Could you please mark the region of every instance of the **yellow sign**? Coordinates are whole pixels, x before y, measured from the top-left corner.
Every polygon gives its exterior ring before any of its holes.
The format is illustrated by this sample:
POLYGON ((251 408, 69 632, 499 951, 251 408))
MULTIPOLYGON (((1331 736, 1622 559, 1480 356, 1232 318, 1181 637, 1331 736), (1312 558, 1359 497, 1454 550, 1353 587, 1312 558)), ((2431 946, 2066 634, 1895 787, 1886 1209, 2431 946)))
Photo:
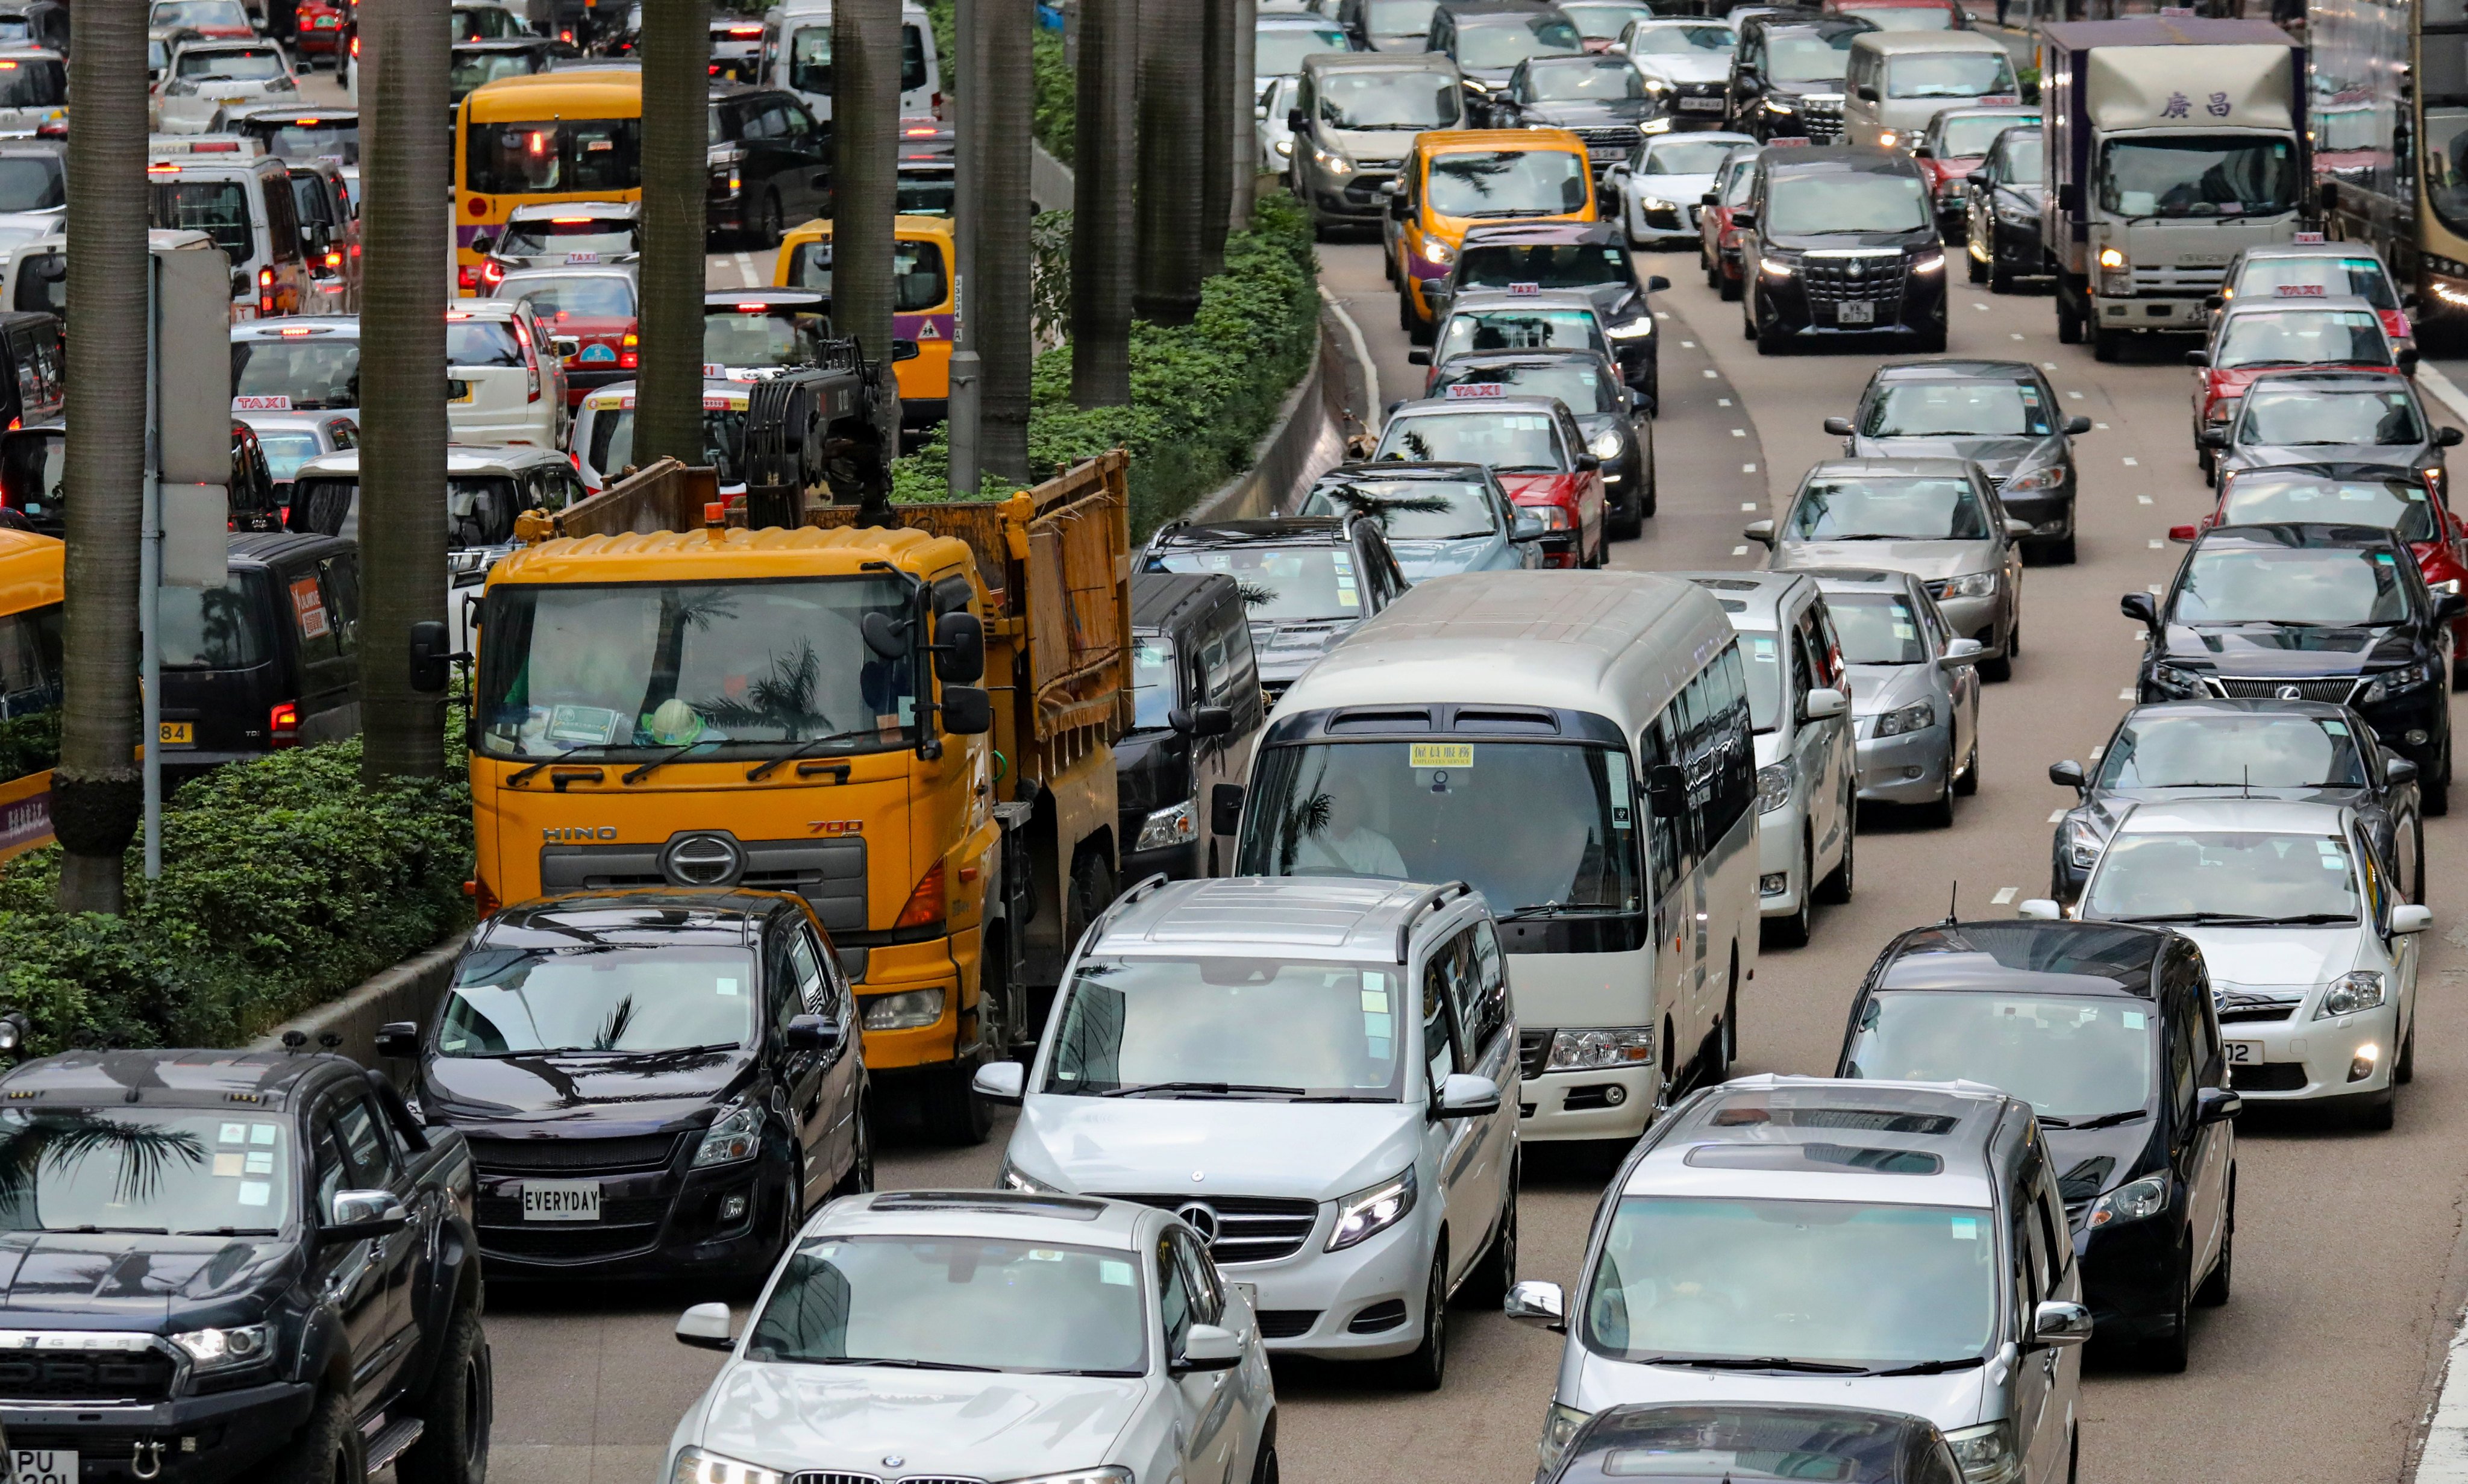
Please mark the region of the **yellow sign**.
POLYGON ((193 723, 188 721, 167 721, 159 723, 160 743, 167 746, 179 745, 190 745, 194 743, 193 723))
POLYGON ((1474 744, 1467 742, 1414 742, 1410 745, 1410 766, 1419 769, 1427 768, 1472 767, 1474 761, 1474 744))

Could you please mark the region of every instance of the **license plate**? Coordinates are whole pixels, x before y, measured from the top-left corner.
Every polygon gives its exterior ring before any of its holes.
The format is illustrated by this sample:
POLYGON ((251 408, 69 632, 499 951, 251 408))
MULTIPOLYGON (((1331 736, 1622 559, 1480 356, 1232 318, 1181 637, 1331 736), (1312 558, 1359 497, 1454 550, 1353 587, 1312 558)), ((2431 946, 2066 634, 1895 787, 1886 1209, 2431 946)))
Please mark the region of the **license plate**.
POLYGON ((2264 1049, 2261 1043, 2230 1040, 2226 1042, 2227 1060, 2232 1065, 2258 1065, 2264 1062, 2264 1049))
POLYGON ((167 721, 159 723, 159 741, 163 746, 186 746, 194 744, 193 723, 186 721, 167 721))
POLYGON ((1680 101, 1680 107, 1682 111, 1701 112, 1720 112, 1724 110, 1725 100, 1719 98, 1684 98, 1680 101))
POLYGON ((1836 317, 1838 324, 1852 325, 1868 325, 1874 323, 1874 304, 1867 301, 1845 301, 1836 307, 1836 317))
POLYGON ((10 1451, 11 1484, 80 1484, 79 1453, 71 1450, 13 1450, 10 1451))
POLYGON ((599 1181, 581 1180, 577 1181, 526 1181, 523 1190, 523 1215, 526 1221, 598 1221, 601 1218, 601 1186, 599 1181))
POLYGON ((476 390, 476 381, 448 379, 448 403, 470 403, 475 400, 476 390))

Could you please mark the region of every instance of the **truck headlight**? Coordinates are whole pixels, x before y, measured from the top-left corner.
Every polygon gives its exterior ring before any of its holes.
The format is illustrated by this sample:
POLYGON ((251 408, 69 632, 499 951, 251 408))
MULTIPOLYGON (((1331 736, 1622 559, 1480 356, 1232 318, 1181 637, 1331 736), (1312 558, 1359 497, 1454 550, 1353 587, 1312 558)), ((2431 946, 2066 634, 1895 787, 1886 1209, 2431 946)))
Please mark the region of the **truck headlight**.
POLYGON ((1331 1252, 1352 1246, 1397 1223, 1415 1206, 1418 1186, 1413 1169, 1410 1165, 1395 1177, 1341 1199, 1337 1203, 1337 1219, 1325 1246, 1331 1252))
POLYGON ((1756 775, 1759 813, 1771 812, 1790 803, 1796 782, 1795 759, 1786 759, 1760 768, 1756 775))
POLYGON ((195 1371, 218 1370, 245 1365, 266 1358, 270 1348, 271 1329, 266 1323, 177 1333, 170 1336, 172 1344, 188 1356, 195 1371))
POLYGON ((2112 272, 2126 271, 2130 269, 2130 262, 2121 250, 2114 246, 2106 246, 2099 252, 2097 259, 2098 266, 2104 271, 2112 272))
POLYGON ((2096 1229, 2112 1223, 2143 1220, 2158 1214, 2164 1209, 2169 1192, 2168 1176, 2160 1174, 2134 1180, 2098 1198, 2086 1219, 2087 1228, 2096 1229))
POLYGON ((1932 726, 1935 719, 1932 700, 1923 700, 1879 714, 1873 736, 1882 739, 1924 731, 1932 726))
POLYGON ((1556 1468, 1573 1436, 1590 1417, 1589 1413, 1560 1404, 1555 1400, 1549 1406, 1539 1446, 1541 1473, 1547 1473, 1556 1468))
POLYGON ((2011 1423, 2000 1421, 1951 1432, 1945 1435, 1967 1484, 2010 1484, 2021 1475, 2021 1463, 2014 1450, 2011 1423))
POLYGON ((1564 1029, 1555 1031, 1544 1068, 1545 1072, 1589 1070, 1652 1063, 1655 1054, 1655 1030, 1652 1026, 1589 1029, 1564 1029))
POLYGON ((1998 574, 1994 571, 1983 571, 1954 577, 1945 581, 1943 594, 1946 598, 1969 598, 1992 596, 1998 589, 1998 574))
POLYGON ((943 1017, 944 993, 941 987, 860 997, 861 1020, 863 1030, 890 1030, 918 1028, 934 1024, 943 1017))
POLYGON ((1142 851, 1166 848, 1190 842, 1198 837, 1196 796, 1148 813, 1136 839, 1133 850, 1142 851))
POLYGON ((784 1475, 781 1472, 710 1452, 689 1445, 678 1452, 673 1464, 670 1484, 783 1484, 784 1475))
POLYGON ((763 1107, 758 1103, 741 1102, 721 1114, 704 1132, 693 1161, 694 1169, 743 1161, 754 1157, 759 1148, 763 1107))
POLYGON ((2385 1001, 2384 977, 2378 970, 2358 970, 2342 975, 2328 986, 2313 1018, 2321 1019, 2379 1008, 2385 1001))
POLYGON ((2056 490, 2063 487, 2067 479, 2067 471, 2063 465, 2053 465, 2016 475, 2007 482, 2002 492, 2015 493, 2056 490))
POLYGON ((1588 445, 1589 452, 1598 459, 1607 460, 1617 456, 1621 450, 1621 442, 1616 430, 1607 429, 1596 434, 1588 445))

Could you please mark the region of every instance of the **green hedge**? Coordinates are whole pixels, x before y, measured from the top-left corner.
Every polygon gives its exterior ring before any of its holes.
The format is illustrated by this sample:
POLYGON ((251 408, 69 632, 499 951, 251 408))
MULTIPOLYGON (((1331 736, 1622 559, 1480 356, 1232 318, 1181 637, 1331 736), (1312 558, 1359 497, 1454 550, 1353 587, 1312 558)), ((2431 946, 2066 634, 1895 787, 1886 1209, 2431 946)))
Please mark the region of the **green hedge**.
MULTIPOLYGON (((1131 346, 1132 403, 1083 411, 1070 401, 1072 349, 1067 343, 1040 355, 1034 367, 1029 442, 1033 468, 1078 462, 1118 445, 1131 451, 1133 537, 1142 537, 1244 469, 1284 399, 1308 369, 1315 343, 1317 268, 1308 220, 1297 203, 1282 193, 1267 193, 1256 206, 1250 228, 1228 238, 1225 271, 1207 280, 1199 315, 1191 325, 1172 329, 1135 322, 1131 346)), ((947 497, 948 446, 939 429, 923 448, 894 464, 896 500, 933 501, 947 497)))
POLYGON ((0 780, 17 779, 53 768, 57 761, 60 732, 60 712, 55 707, 0 721, 0 780))
POLYGON ((446 781, 400 781, 373 789, 361 784, 359 741, 297 749, 230 765, 179 787, 164 811, 164 876, 150 883, 142 877, 142 843, 132 843, 127 861, 129 910, 121 917, 63 913, 56 906, 57 846, 20 856, 0 873, 0 1008, 26 1012, 38 1054, 73 1045, 236 1045, 435 943, 471 921, 461 886, 472 867, 471 809, 456 741, 446 781))

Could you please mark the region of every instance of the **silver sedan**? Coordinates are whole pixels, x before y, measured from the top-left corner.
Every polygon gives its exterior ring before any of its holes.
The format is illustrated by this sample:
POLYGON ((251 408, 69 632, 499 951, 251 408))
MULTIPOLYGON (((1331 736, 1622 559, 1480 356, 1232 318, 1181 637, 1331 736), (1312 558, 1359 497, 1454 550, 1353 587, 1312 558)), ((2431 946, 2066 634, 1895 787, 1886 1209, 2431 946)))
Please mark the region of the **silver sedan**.
POLYGON ((1980 682, 1977 668, 1985 651, 1976 640, 1955 637, 1922 581, 1905 572, 1830 567, 1812 570, 1839 635, 1851 685, 1857 788, 1861 801, 1919 806, 1936 825, 1952 824, 1954 796, 1976 793, 1979 777, 1978 712, 1980 682))

